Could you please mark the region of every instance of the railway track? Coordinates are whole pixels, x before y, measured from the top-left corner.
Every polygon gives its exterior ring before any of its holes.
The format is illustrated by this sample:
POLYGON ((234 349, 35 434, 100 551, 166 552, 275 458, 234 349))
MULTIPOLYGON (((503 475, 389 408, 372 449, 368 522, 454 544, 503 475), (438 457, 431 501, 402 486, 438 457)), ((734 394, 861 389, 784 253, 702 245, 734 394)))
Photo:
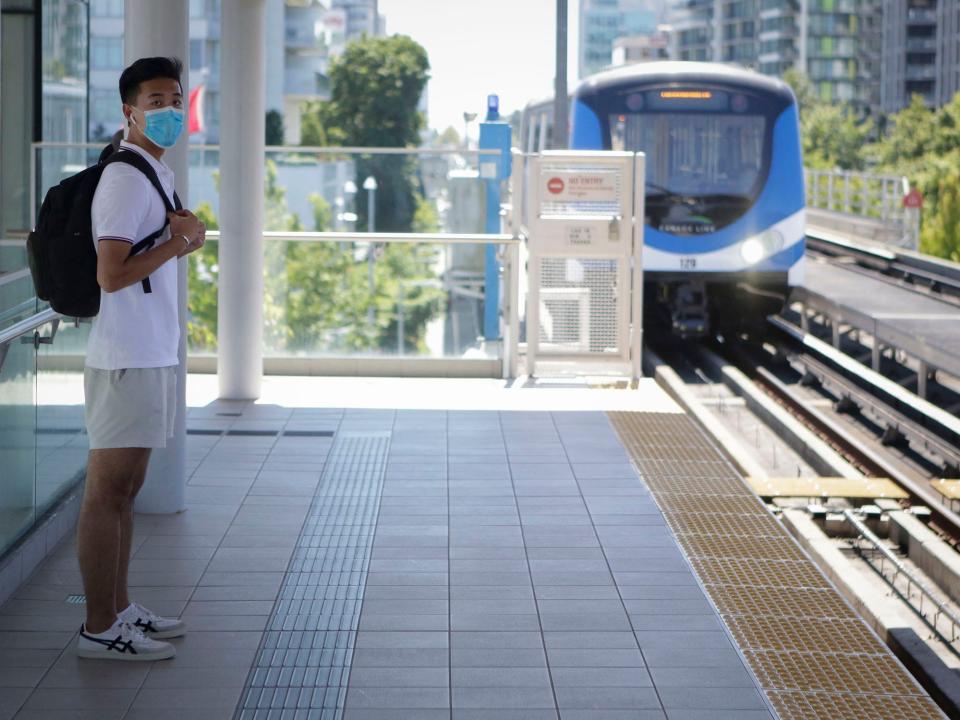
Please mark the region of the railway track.
MULTIPOLYGON (((770 318, 771 334, 761 343, 741 338, 734 341, 685 342, 654 340, 654 351, 682 376, 697 377, 703 381, 723 363, 734 367, 864 476, 889 478, 908 494, 911 503, 927 506, 932 514, 932 526, 953 545, 960 543, 960 515, 944 504, 944 497, 931 487, 931 480, 960 477, 960 421, 954 413, 958 400, 955 389, 943 386, 931 402, 906 389, 908 370, 900 374, 887 368, 889 378, 817 337, 787 314, 770 318)), ((912 253, 904 253, 808 237, 810 251, 910 290, 960 304, 960 266, 912 253)), ((862 356, 864 348, 847 347, 850 352, 862 356)))
POLYGON ((780 319, 774 319, 779 333, 772 351, 769 346, 724 346, 721 352, 765 392, 826 442, 866 476, 889 478, 909 494, 912 504, 922 504, 930 509, 935 527, 955 546, 960 540, 960 516, 943 503, 943 498, 930 486, 930 481, 946 477, 958 477, 957 465, 960 460, 960 420, 913 395, 913 406, 905 410, 904 405, 912 394, 850 359, 824 343, 817 342, 780 319), (812 402, 810 396, 801 391, 812 387, 820 392, 828 404, 812 402), (887 393, 895 392, 896 401, 891 401, 887 393))

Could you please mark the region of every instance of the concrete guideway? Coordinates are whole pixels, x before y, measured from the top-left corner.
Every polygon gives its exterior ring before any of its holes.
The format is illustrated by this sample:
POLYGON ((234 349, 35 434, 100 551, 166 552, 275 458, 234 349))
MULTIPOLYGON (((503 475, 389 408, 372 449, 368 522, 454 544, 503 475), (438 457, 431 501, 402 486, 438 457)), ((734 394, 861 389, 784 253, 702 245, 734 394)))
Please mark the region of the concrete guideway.
POLYGON ((960 341, 955 330, 960 324, 960 308, 938 300, 847 269, 838 264, 818 262, 808 266, 804 286, 796 289, 791 299, 813 312, 822 313, 836 322, 870 334, 881 345, 901 350, 919 361, 929 371, 941 370, 960 379, 960 341))

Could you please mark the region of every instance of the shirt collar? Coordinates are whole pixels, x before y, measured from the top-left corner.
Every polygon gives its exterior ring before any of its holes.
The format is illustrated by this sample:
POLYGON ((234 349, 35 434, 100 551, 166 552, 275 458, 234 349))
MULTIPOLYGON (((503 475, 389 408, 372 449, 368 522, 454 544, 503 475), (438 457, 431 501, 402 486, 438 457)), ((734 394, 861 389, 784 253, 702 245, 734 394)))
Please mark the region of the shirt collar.
POLYGON ((164 163, 153 156, 142 148, 126 140, 121 140, 120 144, 120 148, 130 150, 136 152, 146 159, 151 165, 158 175, 168 175, 172 174, 172 170, 164 163))

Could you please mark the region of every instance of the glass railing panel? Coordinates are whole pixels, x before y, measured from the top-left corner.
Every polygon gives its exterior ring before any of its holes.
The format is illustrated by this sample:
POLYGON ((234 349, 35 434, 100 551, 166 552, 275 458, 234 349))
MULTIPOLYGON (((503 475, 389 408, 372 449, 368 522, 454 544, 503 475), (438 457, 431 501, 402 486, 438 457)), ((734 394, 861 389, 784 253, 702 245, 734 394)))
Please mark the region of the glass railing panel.
MULTIPOLYGON (((264 230, 275 231, 420 232, 483 232, 485 215, 485 182, 479 174, 480 155, 453 151, 408 151, 393 153, 310 151, 292 147, 266 150, 264 230)), ((217 226, 219 219, 219 148, 191 148, 189 156, 190 207, 203 216, 209 228, 217 226)))
MULTIPOLYGON (((366 243, 265 242, 265 356, 406 355, 429 357, 487 356, 482 339, 486 246, 403 244, 379 246, 373 256, 373 283, 369 279, 369 247, 366 243)), ((277 232, 332 232, 483 233, 485 223, 487 182, 480 177, 481 161, 492 162, 493 157, 455 151, 364 152, 354 149, 308 149, 292 147, 266 149, 265 230, 277 232)), ((218 242, 213 241, 189 259, 189 354, 211 355, 216 353, 218 242)), ((206 146, 189 149, 189 207, 197 212, 211 230, 219 228, 219 148, 206 146)), ((101 145, 86 147, 39 146, 35 149, 39 199, 44 189, 97 160, 101 145)))
MULTIPOLYGON (((456 358, 469 357, 496 357, 497 350, 483 342, 484 300, 483 264, 487 246, 481 244, 385 243, 266 239, 265 244, 264 305, 264 353, 266 357, 320 357, 355 356, 456 358)), ((215 354, 217 329, 216 242, 209 242, 191 270, 190 306, 188 334, 190 355, 215 354)))
POLYGON ((481 338, 483 329, 483 286, 482 263, 484 246, 410 243, 324 242, 298 242, 268 241, 266 253, 264 347, 266 356, 324 356, 487 357, 487 351, 481 338))
MULTIPOLYGON (((35 522, 36 511, 35 484, 36 433, 35 383, 36 379, 36 353, 32 343, 21 343, 19 338, 6 345, 6 352, 0 371, 0 469, 0 555, 35 522)), ((5 349, 0 345, 0 357, 5 349)))
MULTIPOLYGON (((78 480, 85 468, 88 448, 84 419, 83 364, 90 324, 60 323, 53 344, 40 344, 37 360, 36 501, 38 515, 44 512, 78 480)), ((49 326, 41 329, 42 335, 49 335, 49 326)))
POLYGON ((19 237, 8 237, 0 239, 0 331, 34 314, 38 310, 33 285, 26 260, 25 238, 19 237))

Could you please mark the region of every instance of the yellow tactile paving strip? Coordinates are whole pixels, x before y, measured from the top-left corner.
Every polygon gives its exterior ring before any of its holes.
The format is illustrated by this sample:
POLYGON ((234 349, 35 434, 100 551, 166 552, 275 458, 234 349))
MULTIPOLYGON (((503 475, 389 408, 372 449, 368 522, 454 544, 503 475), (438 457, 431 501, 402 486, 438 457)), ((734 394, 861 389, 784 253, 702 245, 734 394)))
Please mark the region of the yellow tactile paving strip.
POLYGON ((944 715, 888 650, 847 605, 705 435, 688 416, 677 414, 611 412, 608 416, 699 577, 782 720, 941 719, 944 715))

